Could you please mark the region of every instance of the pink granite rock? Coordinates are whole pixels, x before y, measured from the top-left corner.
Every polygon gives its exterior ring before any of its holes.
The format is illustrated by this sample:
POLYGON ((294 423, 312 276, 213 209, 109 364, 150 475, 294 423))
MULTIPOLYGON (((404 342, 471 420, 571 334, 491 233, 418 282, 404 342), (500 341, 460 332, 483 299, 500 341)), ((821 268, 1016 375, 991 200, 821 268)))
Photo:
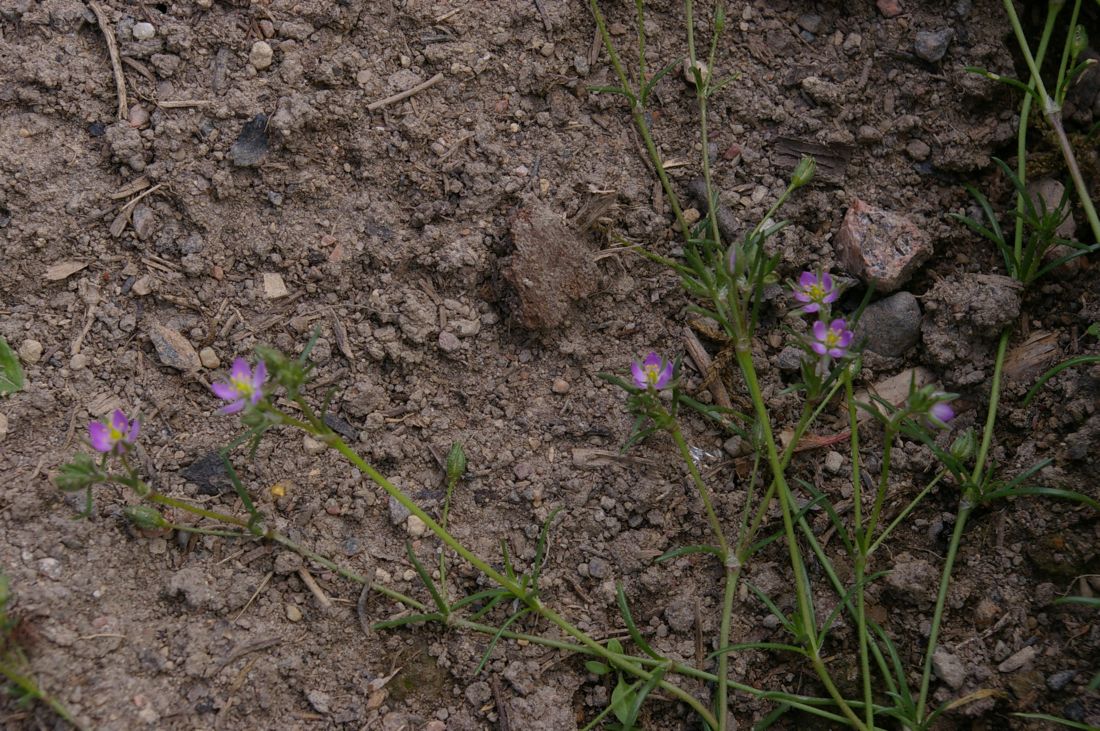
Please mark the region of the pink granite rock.
POLYGON ((874 207, 858 199, 854 199, 835 238, 837 254, 841 264, 848 272, 859 277, 869 284, 873 283, 880 292, 891 292, 902 286, 933 253, 933 246, 928 233, 908 218, 895 213, 874 207))
POLYGON ((898 0, 877 0, 876 4, 881 14, 886 18, 893 18, 901 14, 903 11, 898 0))

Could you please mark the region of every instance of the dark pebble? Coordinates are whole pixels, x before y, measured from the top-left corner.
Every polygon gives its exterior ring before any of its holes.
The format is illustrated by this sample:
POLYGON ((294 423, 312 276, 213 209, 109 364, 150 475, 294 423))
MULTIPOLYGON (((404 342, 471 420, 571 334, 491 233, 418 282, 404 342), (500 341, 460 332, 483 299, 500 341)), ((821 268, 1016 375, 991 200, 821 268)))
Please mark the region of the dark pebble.
POLYGON ((1046 683, 1051 690, 1059 691, 1066 687, 1074 678, 1078 671, 1070 669, 1056 672, 1047 677, 1046 683))
POLYGON ((917 299, 911 293, 902 291, 869 305, 865 310, 859 321, 855 331, 857 342, 866 337, 866 349, 888 357, 900 357, 920 340, 921 312, 917 299))
POLYGON ((188 481, 197 485, 201 494, 208 495, 218 495, 231 490, 232 484, 221 455, 217 450, 203 455, 182 470, 181 475, 188 481))
POLYGON ((267 134, 268 116, 260 114, 245 124, 229 152, 229 156, 235 165, 242 167, 255 166, 263 160, 268 150, 268 138, 267 134))
POLYGON ((937 31, 922 31, 917 33, 914 46, 914 51, 919 58, 932 63, 938 62, 945 56, 948 46, 954 35, 954 29, 947 28, 937 31))

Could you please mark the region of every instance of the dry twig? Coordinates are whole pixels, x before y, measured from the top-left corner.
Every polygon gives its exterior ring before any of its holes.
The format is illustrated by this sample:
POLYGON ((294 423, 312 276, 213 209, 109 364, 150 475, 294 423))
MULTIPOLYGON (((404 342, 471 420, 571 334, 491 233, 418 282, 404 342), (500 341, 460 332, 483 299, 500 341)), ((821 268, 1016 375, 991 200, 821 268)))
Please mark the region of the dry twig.
POLYGON ((367 111, 373 111, 401 101, 429 88, 436 84, 444 78, 443 73, 439 73, 426 81, 407 90, 382 99, 367 105, 367 111))
POLYGON ((107 45, 115 81, 118 100, 118 120, 126 120, 129 113, 125 79, 116 40, 109 21, 100 5, 96 2, 90 2, 89 6, 95 15, 100 29, 105 39, 107 45))

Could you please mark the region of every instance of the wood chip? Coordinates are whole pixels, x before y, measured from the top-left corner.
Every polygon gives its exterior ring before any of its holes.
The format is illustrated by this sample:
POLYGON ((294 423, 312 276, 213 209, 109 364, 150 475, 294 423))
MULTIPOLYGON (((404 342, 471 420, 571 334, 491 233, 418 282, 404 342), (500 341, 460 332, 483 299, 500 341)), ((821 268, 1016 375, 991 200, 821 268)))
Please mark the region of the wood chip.
MULTIPOLYGON (((855 395, 855 401, 875 407, 880 405, 872 398, 872 394, 895 406, 900 406, 905 402, 909 394, 911 382, 915 382, 916 387, 920 388, 934 381, 934 374, 927 369, 919 367, 914 369, 907 369, 896 375, 878 382, 872 386, 869 391, 865 389, 858 391, 855 395)), ((870 417, 870 413, 863 409, 858 409, 858 419, 862 421, 870 417)))
POLYGON ((355 359, 353 351, 351 349, 346 328, 334 310, 329 309, 330 323, 333 329, 334 336, 338 347, 341 353, 346 357, 349 362, 354 363, 355 359))
POLYGON ((47 269, 45 274, 45 278, 50 281, 58 281, 63 280, 76 273, 84 269, 88 266, 88 262, 83 262, 67 260, 50 265, 47 269))
POLYGON ((1036 331, 1026 340, 1009 351, 1005 359, 1004 372, 1008 381, 1019 383, 1029 383, 1059 358, 1058 335, 1052 332, 1036 331))

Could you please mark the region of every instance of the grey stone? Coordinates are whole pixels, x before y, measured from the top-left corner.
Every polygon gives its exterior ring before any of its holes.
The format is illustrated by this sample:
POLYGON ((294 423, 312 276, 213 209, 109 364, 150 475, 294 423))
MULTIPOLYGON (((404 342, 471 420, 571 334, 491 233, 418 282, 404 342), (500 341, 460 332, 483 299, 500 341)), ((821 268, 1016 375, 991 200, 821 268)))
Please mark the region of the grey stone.
POLYGON ((1052 690, 1059 691, 1065 688, 1076 676, 1078 671, 1070 669, 1053 673, 1047 677, 1046 682, 1047 686, 1052 690))
POLYGON ((145 22, 139 22, 134 24, 132 31, 133 38, 136 40, 148 40, 152 38, 156 35, 156 29, 151 23, 145 22))
POLYGON ((454 333, 444 330, 439 333, 438 340, 438 344, 441 350, 448 353, 455 352, 461 348, 461 341, 454 333))
POLYGON ((914 45, 914 51, 918 57, 931 63, 938 62, 945 56, 948 46, 954 35, 954 30, 950 28, 933 31, 921 31, 917 33, 914 45))
POLYGON ((407 519, 411 513, 408 509, 393 497, 389 497, 389 515, 392 525, 399 526, 405 524, 407 519))
POLYGON ((777 363, 780 370, 791 372, 798 371, 801 367, 802 360, 805 356, 805 351, 799 347, 791 345, 784 348, 777 356, 777 363))
POLYGON ((807 13, 798 17, 796 22, 804 30, 812 34, 816 34, 820 31, 822 23, 822 16, 812 13, 807 13))
POLYGON ((940 646, 935 650, 932 660, 933 668, 937 676, 953 689, 957 690, 962 686, 968 673, 962 662, 955 656, 940 646))
POLYGON ((155 230, 156 226, 156 220, 155 215, 151 209, 143 204, 138 204, 134 209, 132 213, 132 223, 135 234, 141 241, 146 241, 151 237, 155 230))
POLYGON ((1022 668, 1030 663, 1038 654, 1038 650, 1033 646, 1027 646, 1013 654, 999 664, 997 668, 999 672, 1004 673, 1013 672, 1022 668))
POLYGON ((149 337, 155 348, 160 360, 163 364, 184 372, 197 372, 201 367, 201 361, 197 352, 188 340, 180 333, 160 325, 153 325, 149 332, 149 337))
POLYGON ((864 311, 858 322, 855 332, 857 342, 866 338, 865 349, 889 357, 900 357, 919 342, 921 330, 921 310, 916 297, 908 292, 902 291, 871 304, 864 311))
POLYGON ((609 566, 608 562, 598 557, 593 557, 588 564, 590 576, 597 579, 603 579, 607 577, 609 573, 609 566))

